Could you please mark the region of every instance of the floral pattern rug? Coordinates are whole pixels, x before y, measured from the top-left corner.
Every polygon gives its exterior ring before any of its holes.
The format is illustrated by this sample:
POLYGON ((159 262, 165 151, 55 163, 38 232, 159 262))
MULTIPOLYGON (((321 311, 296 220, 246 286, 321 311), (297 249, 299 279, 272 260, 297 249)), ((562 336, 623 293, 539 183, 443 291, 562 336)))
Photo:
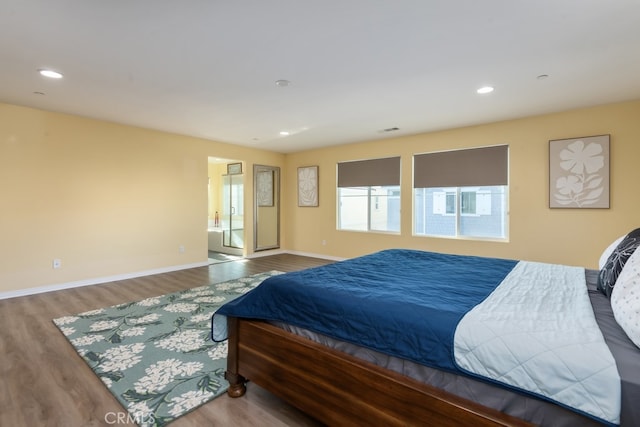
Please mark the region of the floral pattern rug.
POLYGON ((276 270, 225 282, 199 287, 143 300, 58 318, 53 321, 81 356, 126 409, 138 424, 144 426, 163 426, 180 416, 224 393, 229 386, 223 375, 226 369, 227 342, 215 343, 210 338, 211 316, 215 310, 225 303, 251 290, 268 277, 281 273, 276 270))

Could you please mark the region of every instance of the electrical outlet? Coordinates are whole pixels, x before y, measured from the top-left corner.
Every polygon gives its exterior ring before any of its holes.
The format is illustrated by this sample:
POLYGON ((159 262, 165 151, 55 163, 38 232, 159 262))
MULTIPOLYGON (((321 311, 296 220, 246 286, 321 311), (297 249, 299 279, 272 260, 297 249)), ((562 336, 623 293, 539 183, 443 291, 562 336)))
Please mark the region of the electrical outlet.
POLYGON ((53 259, 52 264, 52 268, 54 269, 58 269, 62 267, 62 263, 61 259, 53 259))
POLYGON ((326 240, 322 240, 322 245, 326 245, 327 243, 327 241, 326 240))
POLYGON ((185 247, 182 245, 180 245, 178 249, 179 251, 179 253, 184 253, 185 251, 185 247))

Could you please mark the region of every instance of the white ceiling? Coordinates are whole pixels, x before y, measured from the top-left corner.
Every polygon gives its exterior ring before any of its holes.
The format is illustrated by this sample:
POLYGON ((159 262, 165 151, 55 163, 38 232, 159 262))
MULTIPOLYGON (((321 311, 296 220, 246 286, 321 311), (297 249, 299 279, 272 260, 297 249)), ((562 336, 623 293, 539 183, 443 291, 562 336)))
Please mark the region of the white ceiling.
POLYGON ((640 98, 640 0, 394 0, 129 0, 0 0, 0 101, 282 152, 294 152, 317 147, 433 131, 640 98), (62 80, 46 80, 36 72, 41 68, 51 68, 65 74, 62 80), (476 89, 488 83, 496 88, 490 95, 477 95, 476 89), (276 87, 278 78, 292 81, 289 87, 276 87), (381 130, 398 126, 399 131, 384 134, 381 130), (292 132, 290 136, 279 136, 281 130, 292 132))

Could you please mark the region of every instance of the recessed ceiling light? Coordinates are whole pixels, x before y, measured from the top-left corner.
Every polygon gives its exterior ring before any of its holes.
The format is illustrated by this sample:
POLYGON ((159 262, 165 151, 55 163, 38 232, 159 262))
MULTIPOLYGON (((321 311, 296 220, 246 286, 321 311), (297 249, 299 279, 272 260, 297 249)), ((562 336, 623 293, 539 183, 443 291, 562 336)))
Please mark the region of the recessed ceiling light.
POLYGON ((540 74, 542 75, 538 75, 537 78, 539 80, 543 80, 549 77, 549 75, 545 74, 540 74))
POLYGON ((59 79, 63 77, 64 76, 60 73, 52 70, 46 69, 41 69, 37 71, 43 76, 50 78, 59 79))
POLYGON ((291 83, 289 80, 283 79, 279 79, 281 80, 276 80, 275 84, 279 87, 286 87, 292 84, 291 83))
POLYGON ((479 88, 477 91, 478 94, 486 94, 491 92, 495 89, 493 87, 489 86, 486 86, 479 88))
POLYGON ((286 136, 290 135, 290 132, 286 131, 281 131, 278 133, 282 136, 286 136))

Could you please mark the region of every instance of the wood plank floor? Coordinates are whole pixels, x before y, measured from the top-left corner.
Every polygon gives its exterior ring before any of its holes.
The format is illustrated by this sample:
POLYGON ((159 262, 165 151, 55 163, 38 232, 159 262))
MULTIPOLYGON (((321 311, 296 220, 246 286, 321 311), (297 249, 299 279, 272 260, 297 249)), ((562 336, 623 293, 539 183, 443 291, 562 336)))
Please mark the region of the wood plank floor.
MULTIPOLYGON (((136 425, 124 418, 118 423, 114 422, 118 414, 127 416, 123 408, 76 352, 52 322, 54 318, 209 284, 224 281, 270 270, 291 271, 331 263, 331 261, 288 254, 280 254, 265 257, 215 264, 209 266, 102 284, 4 300, 0 300, 0 425, 16 427, 59 426, 72 427, 77 426, 136 425)), ((171 423, 171 427, 211 426, 317 426, 322 425, 253 383, 249 385, 247 394, 243 398, 231 399, 225 394, 171 423)))

